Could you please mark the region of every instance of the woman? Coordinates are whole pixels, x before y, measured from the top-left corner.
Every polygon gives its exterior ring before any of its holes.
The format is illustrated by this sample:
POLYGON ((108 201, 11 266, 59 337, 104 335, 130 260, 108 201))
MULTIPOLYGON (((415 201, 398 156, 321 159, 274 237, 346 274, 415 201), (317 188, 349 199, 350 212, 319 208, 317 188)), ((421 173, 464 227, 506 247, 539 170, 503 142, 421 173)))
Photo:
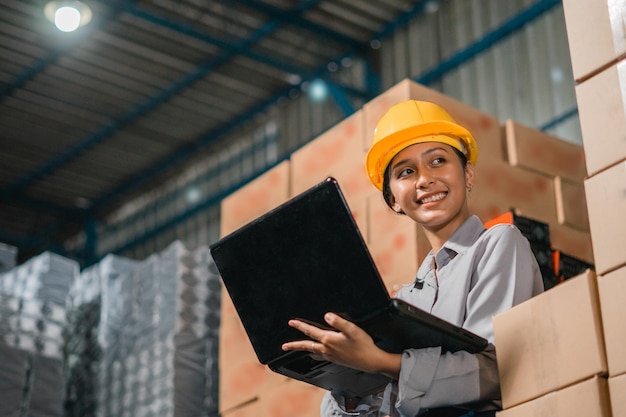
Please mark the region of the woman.
POLYGON ((369 335, 357 326, 333 313, 325 314, 325 322, 338 331, 328 331, 297 320, 291 320, 289 324, 313 339, 285 343, 283 349, 309 351, 315 359, 326 360, 371 373, 383 373, 393 380, 380 395, 355 399, 327 393, 321 405, 322 415, 405 416, 493 416, 500 407, 500 390, 493 335, 492 317, 543 291, 542 277, 528 241, 514 225, 498 225, 486 230, 481 221, 469 212, 467 198, 475 179, 474 167, 478 152, 476 142, 470 132, 456 123, 444 109, 433 103, 411 100, 393 106, 381 119, 375 131, 373 145, 367 154, 366 165, 371 182, 381 191, 388 206, 398 214, 406 215, 422 227, 432 249, 419 268, 414 282, 403 287, 396 296, 435 315, 480 335, 491 343, 479 354, 442 352, 440 348, 408 349, 401 354, 388 353, 377 347, 369 335))

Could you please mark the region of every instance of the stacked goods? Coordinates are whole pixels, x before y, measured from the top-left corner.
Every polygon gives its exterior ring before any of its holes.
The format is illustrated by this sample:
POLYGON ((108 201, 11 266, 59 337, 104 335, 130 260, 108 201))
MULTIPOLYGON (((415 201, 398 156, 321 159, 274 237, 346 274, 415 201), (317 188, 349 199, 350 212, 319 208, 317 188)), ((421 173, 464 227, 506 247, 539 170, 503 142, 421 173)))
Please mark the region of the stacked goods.
POLYGON ((494 330, 496 343, 498 347, 498 364, 501 382, 504 411, 499 413, 499 417, 513 417, 529 415, 550 415, 556 417, 593 415, 598 417, 621 416, 626 411, 623 393, 626 386, 626 354, 623 347, 626 342, 626 328, 623 323, 626 312, 623 301, 626 296, 626 268, 620 268, 599 277, 593 271, 589 270, 560 284, 552 290, 521 304, 494 318, 494 330))
POLYGON ((207 247, 201 247, 193 251, 188 250, 178 241, 161 253, 160 278, 162 283, 173 281, 175 286, 162 285, 160 313, 161 320, 160 331, 162 337, 173 337, 174 355, 174 404, 175 416, 217 415, 217 380, 218 382, 216 347, 219 334, 220 290, 218 274, 207 247), (170 317, 176 320, 169 321, 170 317))
POLYGON ((17 248, 0 242, 0 273, 6 272, 12 269, 16 264, 17 252, 17 248))
POLYGON ((494 330, 504 412, 499 413, 501 417, 515 417, 525 415, 543 415, 548 411, 554 411, 554 416, 591 415, 600 417, 609 416, 606 412, 608 401, 606 386, 607 361, 596 275, 589 270, 582 274, 571 278, 548 291, 512 308, 494 318, 494 330), (581 412, 577 414, 567 414, 573 408, 579 407, 581 412), (563 400, 573 396, 578 399, 572 403, 563 400), (585 384, 579 387, 571 388, 578 384, 585 384))
POLYGON ((121 275, 129 273, 138 262, 113 255, 108 255, 97 264, 83 271, 75 282, 70 291, 68 302, 65 357, 66 399, 65 409, 66 417, 88 417, 96 415, 97 403, 96 398, 98 391, 98 372, 102 352, 97 340, 98 329, 101 318, 101 305, 102 283, 115 280, 121 275))
POLYGON ((564 5, 574 76, 577 82, 576 91, 588 176, 585 180, 585 188, 589 213, 589 221, 597 270, 599 275, 624 266, 626 262, 623 248, 626 244, 626 223, 622 220, 626 201, 623 189, 624 179, 626 175, 626 144, 623 134, 626 128, 626 91, 624 87, 626 72, 626 39, 623 22, 626 17, 626 9, 622 2, 585 0, 581 1, 567 0, 564 5), (587 29, 593 23, 593 32, 587 29))
POLYGON ((623 393, 626 386, 626 356, 623 348, 626 337, 623 303, 626 291, 626 223, 623 216, 626 211, 626 194, 624 188, 626 177, 626 143, 623 133, 626 129, 626 31, 623 23, 626 19, 626 8, 623 1, 591 0, 565 0, 563 5, 574 76, 577 83, 575 88, 588 174, 584 182, 598 283, 608 363, 608 381, 613 416, 626 415, 626 404, 623 393))
POLYGON ((626 298, 626 266, 600 276, 598 282, 601 308, 609 377, 608 382, 611 400, 611 405, 614 417, 626 415, 626 398, 624 394, 626 387, 626 352, 623 347, 626 342, 626 328, 625 324, 626 310, 624 302, 626 298))
POLYGON ((217 402, 217 362, 208 355, 214 354, 218 330, 220 290, 218 279, 207 248, 190 251, 179 242, 175 242, 166 249, 136 264, 131 271, 108 279, 102 286, 101 311, 98 338, 101 355, 98 371, 97 414, 101 416, 191 416, 216 414, 217 402))
POLYGON ((66 303, 71 284, 78 274, 79 268, 76 262, 51 253, 45 252, 23 264, 14 268, 0 276, 0 369, 0 414, 10 416, 27 415, 64 416, 64 400, 63 353, 64 338, 63 333, 67 323, 66 303))
MULTIPOLYGON (((476 167, 476 183, 469 196, 470 208, 484 223, 515 207, 515 214, 550 226, 541 248, 543 270, 552 285, 560 279, 561 273, 555 277, 554 251, 566 254, 589 264, 593 261, 583 182, 586 175, 585 161, 582 147, 512 121, 501 122, 492 116, 409 80, 405 80, 372 100, 348 118, 299 149, 290 158, 223 200, 221 210, 223 236, 275 207, 330 175, 337 179, 388 290, 392 294, 403 284, 412 281, 419 264, 431 249, 423 231, 411 220, 393 213, 386 205, 380 193, 369 183, 364 166, 366 152, 371 145, 374 128, 382 115, 394 104, 410 99, 431 101, 444 107, 458 123, 468 128, 477 140, 480 153, 476 167)), ((230 299, 226 296, 222 303, 222 330, 220 338, 220 413, 225 417, 244 417, 262 414, 268 409, 277 417, 293 413, 286 403, 315 404, 311 407, 295 408, 302 417, 319 415, 318 403, 324 391, 308 387, 301 392, 294 387, 307 385, 287 380, 259 363, 230 299)))

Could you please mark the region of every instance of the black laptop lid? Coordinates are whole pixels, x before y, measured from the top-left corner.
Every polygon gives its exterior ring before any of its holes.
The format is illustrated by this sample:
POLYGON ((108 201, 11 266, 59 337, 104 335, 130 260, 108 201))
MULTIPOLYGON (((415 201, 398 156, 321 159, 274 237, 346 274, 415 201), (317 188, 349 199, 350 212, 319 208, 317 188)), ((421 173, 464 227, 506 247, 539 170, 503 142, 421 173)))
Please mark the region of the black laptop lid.
POLYGON ((280 347, 284 342, 302 339, 303 334, 287 325, 288 319, 299 318, 322 324, 324 312, 332 311, 356 320, 388 306, 390 299, 337 183, 332 177, 315 186, 211 245, 211 252, 226 287, 251 341, 260 362, 265 364, 285 353, 280 347))

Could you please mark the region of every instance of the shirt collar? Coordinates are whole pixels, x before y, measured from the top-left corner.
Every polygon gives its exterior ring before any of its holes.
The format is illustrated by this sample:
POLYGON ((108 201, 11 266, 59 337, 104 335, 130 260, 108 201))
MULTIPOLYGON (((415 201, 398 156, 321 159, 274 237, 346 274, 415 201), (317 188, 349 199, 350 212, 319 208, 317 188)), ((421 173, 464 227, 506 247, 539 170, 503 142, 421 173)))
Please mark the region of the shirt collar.
MULTIPOLYGON (((437 255, 437 262, 441 265, 446 264, 448 260, 458 254, 464 254, 476 241, 479 237, 486 229, 484 225, 476 215, 472 215, 462 224, 444 244, 437 255)), ((435 255, 432 250, 427 255, 417 272, 416 280, 420 281, 424 281, 429 273, 434 269, 434 262, 435 255)))
POLYGON ((484 225, 476 215, 472 215, 460 226, 443 246, 442 248, 452 249, 456 254, 464 254, 476 241, 479 237, 486 229, 484 225))

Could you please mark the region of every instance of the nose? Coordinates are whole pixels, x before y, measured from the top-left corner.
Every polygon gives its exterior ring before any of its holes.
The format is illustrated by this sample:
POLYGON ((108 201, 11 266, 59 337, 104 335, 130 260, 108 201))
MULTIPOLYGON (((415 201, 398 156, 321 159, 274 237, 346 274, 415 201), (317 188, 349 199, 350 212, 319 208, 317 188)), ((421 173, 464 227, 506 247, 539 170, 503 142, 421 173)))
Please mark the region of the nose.
POLYGON ((434 179, 428 169, 421 169, 416 179, 415 185, 417 189, 421 189, 426 188, 430 185, 434 183, 434 179))

